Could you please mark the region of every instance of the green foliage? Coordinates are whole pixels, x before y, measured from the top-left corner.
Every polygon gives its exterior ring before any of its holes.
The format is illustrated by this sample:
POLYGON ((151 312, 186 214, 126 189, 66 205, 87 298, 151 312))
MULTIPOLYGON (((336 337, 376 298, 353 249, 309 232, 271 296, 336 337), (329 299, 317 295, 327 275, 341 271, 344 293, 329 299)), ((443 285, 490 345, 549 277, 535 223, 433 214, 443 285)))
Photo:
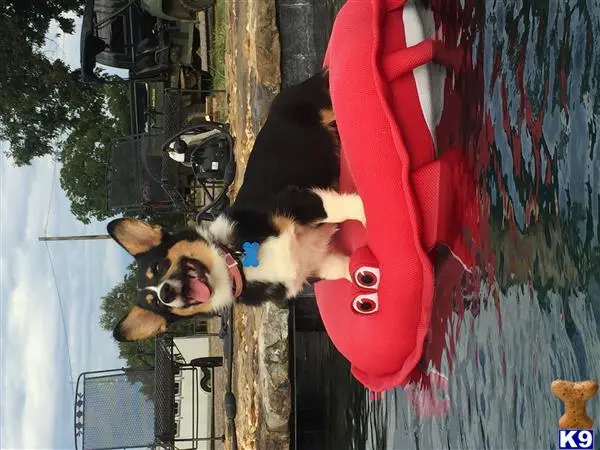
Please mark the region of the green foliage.
MULTIPOLYGON (((102 86, 108 114, 113 118, 113 123, 115 135, 122 136, 130 133, 131 128, 130 111, 129 91, 127 85, 113 83, 111 84, 106 84, 102 86)), ((109 80, 115 81, 118 77, 105 77, 109 80)))
MULTIPOLYGON (((0 68, 0 138, 10 142, 9 154, 16 165, 30 164, 31 160, 36 157, 55 153, 53 146, 60 140, 60 136, 71 128, 73 123, 90 104, 97 100, 98 96, 93 88, 82 84, 79 79, 79 72, 71 70, 64 62, 59 60, 51 61, 41 53, 40 45, 44 41, 38 34, 46 32, 51 19, 56 17, 56 13, 48 11, 48 16, 44 16, 43 11, 44 7, 38 5, 34 15, 33 2, 19 2, 15 1, 0 5, 0 59, 3 63, 0 68), (23 25, 31 15, 39 16, 28 25, 23 25)), ((72 21, 66 20, 63 24, 67 29, 72 21)), ((57 2, 49 2, 51 10, 57 2)))
POLYGON ((17 165, 29 164, 34 157, 53 153, 52 145, 69 126, 75 113, 64 99, 71 96, 79 101, 82 93, 76 87, 77 82, 65 64, 59 60, 52 62, 38 52, 27 46, 20 31, 4 17, 0 17, 0 26, 4 30, 0 37, 0 58, 4 61, 18 61, 18 64, 0 64, 0 77, 2 84, 0 91, 0 138, 7 140, 11 143, 9 154, 17 165))
POLYGON ((110 216, 107 210, 106 195, 106 166, 108 146, 112 140, 129 132, 130 124, 127 86, 122 84, 87 84, 80 82, 79 71, 73 71, 61 60, 51 61, 27 44, 21 32, 4 17, 0 17, 0 26, 7 32, 0 35, 0 59, 20 62, 14 65, 7 64, 0 65, 0 77, 3 81, 0 91, 0 139, 7 140, 10 144, 8 155, 16 166, 29 165, 34 158, 50 155, 62 162, 61 185, 71 202, 72 213, 83 223, 88 223, 93 219, 102 220, 110 216))
POLYGON ((41 46, 44 42, 51 21, 56 19, 61 30, 69 35, 74 32, 74 20, 66 15, 69 13, 74 13, 80 15, 83 11, 85 0, 47 0, 43 1, 35 0, 5 0, 0 3, 0 16, 9 20, 17 29, 21 30, 22 36, 28 45, 41 46))
POLYGON ((0 3, 0 60, 12 63, 0 65, 0 139, 10 142, 7 154, 16 166, 30 165, 34 158, 49 155, 62 162, 61 184, 71 202, 71 211, 83 224, 95 219, 102 220, 109 217, 106 204, 106 165, 108 144, 115 138, 128 133, 130 124, 127 86, 120 84, 93 84, 81 82, 80 70, 73 70, 61 60, 50 61, 41 51, 51 20, 57 20, 63 32, 75 32, 73 20, 64 16, 69 12, 80 13, 84 2, 80 0, 51 0, 46 2, 11 0, 0 3))
POLYGON ((88 223, 93 219, 102 220, 112 216, 107 209, 106 188, 106 180, 108 149, 113 140, 127 133, 129 128, 129 110, 127 94, 124 92, 126 85, 102 85, 102 94, 98 96, 99 101, 90 104, 88 109, 83 111, 63 145, 59 155, 63 165, 60 176, 61 185, 70 201, 72 213, 83 223, 88 223))
MULTIPOLYGON (((86 0, 7 0, 0 2, 0 100, 0 140, 9 141, 7 155, 16 166, 30 165, 34 158, 50 156, 62 163, 60 183, 71 203, 71 211, 80 222, 87 223, 94 219, 102 220, 111 216, 107 208, 106 179, 109 146, 113 140, 130 132, 130 114, 128 85, 114 83, 100 84, 82 83, 79 69, 73 70, 62 60, 51 60, 43 54, 42 49, 52 20, 56 20, 64 33, 75 32, 72 16, 81 13, 86 0)), ((102 79, 111 80, 105 73, 97 72, 102 79)))
MULTIPOLYGON (((125 316, 137 298, 136 279, 136 275, 137 267, 135 263, 131 263, 128 267, 123 281, 118 284, 108 293, 102 299, 100 321, 101 327, 111 332, 119 319, 125 316)), ((147 340, 135 342, 118 342, 120 357, 127 361, 128 367, 135 368, 148 368, 153 366, 154 360, 154 351, 155 339, 153 338, 147 340)))
POLYGON ((124 280, 115 286, 102 299, 100 322, 101 327, 107 330, 112 330, 116 322, 127 313, 135 300, 137 295, 136 282, 137 264, 134 262, 127 267, 124 280))

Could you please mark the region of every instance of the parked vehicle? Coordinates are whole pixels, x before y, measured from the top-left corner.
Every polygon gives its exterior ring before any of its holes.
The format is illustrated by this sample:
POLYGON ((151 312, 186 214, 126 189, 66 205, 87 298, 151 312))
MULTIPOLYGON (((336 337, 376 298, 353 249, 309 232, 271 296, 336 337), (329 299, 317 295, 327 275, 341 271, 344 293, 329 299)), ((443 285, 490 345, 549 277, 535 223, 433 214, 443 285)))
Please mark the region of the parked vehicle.
POLYGON ((212 78, 209 72, 209 50, 214 0, 87 0, 83 18, 81 34, 81 64, 83 80, 95 83, 125 83, 129 85, 131 135, 117 139, 109 149, 107 169, 107 187, 108 209, 114 212, 154 215, 164 213, 203 214, 214 208, 219 209, 227 204, 225 191, 232 179, 232 140, 225 125, 205 121, 206 98, 212 91, 212 78), (121 70, 122 76, 106 76, 102 66, 121 70), (201 137, 208 132, 219 135, 208 139, 201 137), (177 144, 176 148, 170 148, 165 143, 177 144), (204 41, 204 56, 199 54, 204 41), (188 160, 178 161, 187 154, 188 160))

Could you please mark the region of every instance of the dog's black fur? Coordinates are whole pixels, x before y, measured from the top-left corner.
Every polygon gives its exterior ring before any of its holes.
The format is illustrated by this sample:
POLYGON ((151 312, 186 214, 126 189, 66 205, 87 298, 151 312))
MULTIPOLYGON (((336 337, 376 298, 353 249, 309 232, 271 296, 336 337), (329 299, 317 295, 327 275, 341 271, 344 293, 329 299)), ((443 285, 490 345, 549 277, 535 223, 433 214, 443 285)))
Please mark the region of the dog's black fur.
MULTIPOLYGON (((322 111, 331 111, 332 107, 329 95, 327 73, 323 72, 316 75, 301 83, 282 90, 273 101, 266 121, 258 134, 248 161, 242 185, 233 204, 232 211, 272 212, 274 200, 291 186, 299 188, 329 188, 336 185, 339 175, 339 157, 337 140, 330 126, 323 123, 322 111)), ((288 199, 284 196, 277 201, 278 206, 286 208, 288 199)), ((300 214, 308 214, 304 221, 310 221, 312 213, 301 208, 300 214)), ((319 214, 318 210, 313 214, 319 214)))

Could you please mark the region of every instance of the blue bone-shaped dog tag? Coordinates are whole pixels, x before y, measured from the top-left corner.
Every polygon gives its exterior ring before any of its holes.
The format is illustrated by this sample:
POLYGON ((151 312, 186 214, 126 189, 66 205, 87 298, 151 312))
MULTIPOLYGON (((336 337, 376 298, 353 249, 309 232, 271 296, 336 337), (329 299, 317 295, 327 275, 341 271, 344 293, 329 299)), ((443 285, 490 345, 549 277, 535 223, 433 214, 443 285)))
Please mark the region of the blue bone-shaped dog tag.
POLYGON ((259 265, 258 256, 259 242, 243 242, 242 247, 244 254, 242 263, 244 267, 256 267, 259 265))

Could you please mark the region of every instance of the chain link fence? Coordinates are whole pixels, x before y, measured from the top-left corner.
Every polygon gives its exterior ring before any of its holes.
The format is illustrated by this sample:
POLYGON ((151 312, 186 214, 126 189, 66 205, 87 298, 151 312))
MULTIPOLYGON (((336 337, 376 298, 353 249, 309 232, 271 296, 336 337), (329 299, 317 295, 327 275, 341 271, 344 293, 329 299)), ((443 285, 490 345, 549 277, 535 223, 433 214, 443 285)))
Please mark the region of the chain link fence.
POLYGON ((79 441, 78 449, 90 449, 135 448, 153 446, 155 439, 154 419, 155 415, 155 406, 152 392, 155 387, 153 370, 138 371, 116 370, 96 373, 85 374, 82 385, 82 391, 77 393, 76 414, 76 442, 79 441))
POLYGON ((178 186, 181 176, 178 172, 179 166, 164 156, 160 150, 164 140, 164 134, 151 134, 150 133, 125 137, 113 142, 110 148, 107 170, 106 184, 108 209, 115 212, 138 212, 144 208, 150 211, 190 212, 193 208, 184 197, 178 186))
POLYGON ((199 368, 188 365, 168 334, 156 339, 154 368, 144 369, 117 369, 82 373, 77 380, 76 398, 74 416, 75 449, 100 450, 136 448, 196 448, 200 443, 220 439, 213 436, 200 436, 199 420, 214 420, 214 403, 208 412, 209 418, 199 412, 199 368), (177 427, 182 420, 186 420, 187 427, 177 427))

